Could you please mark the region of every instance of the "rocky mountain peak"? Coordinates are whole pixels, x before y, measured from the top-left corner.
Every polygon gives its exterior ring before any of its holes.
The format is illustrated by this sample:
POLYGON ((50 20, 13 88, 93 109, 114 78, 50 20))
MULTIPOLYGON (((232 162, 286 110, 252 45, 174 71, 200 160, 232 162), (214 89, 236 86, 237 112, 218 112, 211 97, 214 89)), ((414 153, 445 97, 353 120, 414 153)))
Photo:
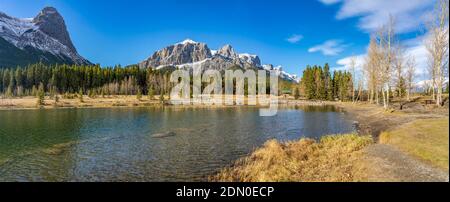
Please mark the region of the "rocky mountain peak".
POLYGON ((55 14, 59 15, 59 14, 56 8, 52 7, 44 7, 41 11, 42 14, 46 15, 50 15, 55 14))
POLYGON ((160 66, 179 65, 188 63, 192 63, 201 61, 212 57, 211 51, 205 43, 201 43, 188 39, 184 41, 167 47, 155 52, 151 57, 144 61, 140 63, 140 67, 151 67, 155 68, 160 66))
POLYGON ((239 66, 243 68, 248 68, 261 67, 261 62, 258 56, 247 54, 238 54, 231 45, 225 45, 217 51, 211 51, 205 43, 201 43, 188 39, 187 39, 182 42, 172 45, 155 52, 152 56, 140 63, 140 67, 145 68, 159 68, 167 66, 180 66, 187 67, 191 64, 201 62, 203 66, 208 66, 208 68, 221 69, 225 69, 232 66, 239 66))
POLYGON ((39 31, 40 30, 49 36, 57 40, 64 45, 68 47, 71 51, 76 52, 76 50, 70 38, 65 22, 63 18, 55 8, 51 7, 45 7, 33 20, 32 22, 39 27, 39 31))
POLYGON ((242 53, 244 54, 239 54, 239 58, 247 63, 248 63, 252 65, 257 67, 261 67, 261 61, 259 57, 260 56, 254 55, 253 55, 246 53, 242 53))
POLYGON ((217 51, 211 51, 206 44, 197 42, 187 39, 182 42, 172 45, 157 51, 150 57, 138 64, 142 68, 153 68, 158 70, 165 69, 172 69, 174 68, 188 70, 192 70, 199 67, 204 71, 211 69, 222 71, 238 66, 243 69, 250 69, 275 70, 279 74, 281 78, 290 81, 297 82, 295 75, 288 74, 278 67, 273 67, 273 65, 262 65, 259 56, 246 53, 238 54, 231 45, 225 45, 217 51))
POLYGON ((45 7, 35 18, 24 18, 22 19, 10 16, 4 13, 0 12, 0 67, 13 67, 19 65, 25 65, 33 63, 40 62, 51 64, 57 63, 62 64, 91 64, 90 62, 79 55, 70 38, 64 19, 54 7, 45 7))
POLYGON ((0 18, 12 19, 11 18, 11 17, 7 15, 7 14, 0 11, 0 18))
POLYGON ((190 39, 187 39, 183 41, 176 44, 176 45, 180 45, 195 44, 199 44, 199 42, 194 41, 190 39))
POLYGON ((237 58, 238 56, 238 55, 234 50, 232 46, 227 44, 228 45, 223 46, 216 54, 223 56, 227 58, 237 58))

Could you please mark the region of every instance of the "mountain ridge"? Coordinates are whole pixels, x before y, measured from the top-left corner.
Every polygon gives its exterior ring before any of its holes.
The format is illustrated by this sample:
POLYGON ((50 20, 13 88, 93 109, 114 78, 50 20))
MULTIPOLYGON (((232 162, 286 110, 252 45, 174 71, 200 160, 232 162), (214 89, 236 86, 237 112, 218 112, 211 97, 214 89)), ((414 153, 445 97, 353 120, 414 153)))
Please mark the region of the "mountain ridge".
MULTIPOLYGON (((0 67, 11 67, 22 66, 34 63, 57 64, 75 64, 79 65, 92 63, 80 56, 72 42, 63 18, 55 8, 51 7, 45 7, 33 18, 29 18, 21 19, 10 16, 3 12, 0 12, 0 67)), ((283 79, 298 82, 297 76, 283 71, 281 67, 275 67, 270 64, 263 65, 258 55, 236 52, 230 44, 226 44, 217 50, 211 50, 206 43, 197 42, 191 39, 187 39, 183 41, 166 47, 156 51, 148 58, 138 63, 139 67, 146 68, 162 69, 166 67, 173 67, 181 69, 191 69, 195 65, 200 65, 204 70, 208 69, 223 70, 238 66, 243 69, 275 70, 283 79)))
POLYGON ((140 68, 151 68, 155 69, 174 68, 189 70, 191 70, 194 65, 199 65, 203 70, 212 69, 222 71, 237 66, 246 69, 275 70, 279 74, 282 79, 298 82, 297 76, 288 73, 282 70, 281 66, 274 68, 272 64, 262 65, 259 56, 247 53, 237 53, 231 45, 227 44, 216 50, 211 50, 206 43, 198 42, 189 39, 183 41, 166 47, 156 51, 149 57, 138 64, 140 68))
POLYGON ((23 65, 40 62, 50 64, 58 63, 63 64, 92 64, 87 60, 79 55, 75 47, 72 42, 63 18, 55 8, 51 7, 45 7, 36 17, 23 19, 12 17, 3 12, 0 12, 0 38, 3 40, 0 47, 0 61, 0 67, 14 67, 18 65, 23 65))

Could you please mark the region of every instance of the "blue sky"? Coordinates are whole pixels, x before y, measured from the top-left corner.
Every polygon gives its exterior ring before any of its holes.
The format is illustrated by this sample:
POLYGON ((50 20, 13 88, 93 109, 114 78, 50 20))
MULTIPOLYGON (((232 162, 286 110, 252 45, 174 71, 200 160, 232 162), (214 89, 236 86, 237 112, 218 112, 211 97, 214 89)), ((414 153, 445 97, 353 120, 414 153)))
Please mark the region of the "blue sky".
POLYGON ((398 30, 403 41, 414 41, 423 34, 419 28, 420 20, 433 5, 433 0, 304 0, 300 1, 286 0, 269 1, 245 0, 214 1, 208 0, 94 0, 0 0, 0 11, 19 18, 34 17, 44 6, 54 6, 64 17, 73 41, 80 54, 93 62, 106 66, 118 64, 126 65, 136 63, 145 59, 155 51, 169 45, 189 38, 199 42, 206 42, 211 49, 217 49, 226 44, 230 44, 240 53, 250 53, 259 55, 263 62, 283 66, 286 71, 300 75, 303 68, 309 64, 323 64, 327 62, 333 67, 338 68, 345 66, 346 58, 352 55, 364 56, 370 33, 391 14, 397 18, 398 30))

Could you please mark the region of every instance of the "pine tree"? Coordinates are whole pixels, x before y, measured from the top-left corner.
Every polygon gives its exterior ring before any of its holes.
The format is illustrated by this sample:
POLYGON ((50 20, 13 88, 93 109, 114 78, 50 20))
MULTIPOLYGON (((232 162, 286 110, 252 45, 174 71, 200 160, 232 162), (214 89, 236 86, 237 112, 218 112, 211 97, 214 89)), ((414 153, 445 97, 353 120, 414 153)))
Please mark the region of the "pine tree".
POLYGON ((297 100, 301 97, 300 96, 299 88, 295 88, 294 91, 293 95, 294 93, 294 99, 297 100))
POLYGON ((13 97, 13 91, 11 86, 8 86, 5 95, 6 93, 6 97, 13 97))
POLYGON ((161 93, 159 99, 160 103, 163 104, 164 104, 165 100, 164 97, 164 93, 161 93))
POLYGON ((33 85, 32 88, 31 95, 33 96, 37 96, 38 91, 37 90, 36 86, 33 85))
POLYGON ((142 94, 140 89, 138 89, 137 92, 136 96, 137 100, 141 100, 142 98, 142 94))
POLYGON ((331 75, 329 70, 329 66, 327 62, 324 67, 324 77, 325 95, 326 93, 325 98, 327 100, 333 100, 333 87, 331 75))
POLYGON ((83 93, 82 89, 80 89, 78 94, 79 102, 82 103, 84 102, 83 97, 83 93))
POLYGON ((42 106, 45 105, 45 101, 44 103, 45 97, 45 92, 44 87, 42 83, 40 83, 38 90, 38 99, 37 104, 38 106, 42 106))
POLYGON ((402 97, 406 94, 406 88, 407 88, 405 79, 403 78, 405 77, 400 77, 400 79, 396 87, 396 92, 397 96, 402 97))
POLYGON ((56 95, 54 97, 54 106, 57 107, 59 101, 59 97, 60 96, 56 95))
POLYGON ((151 87, 149 87, 148 92, 148 96, 149 100, 153 100, 154 98, 154 93, 155 93, 153 88, 151 87))

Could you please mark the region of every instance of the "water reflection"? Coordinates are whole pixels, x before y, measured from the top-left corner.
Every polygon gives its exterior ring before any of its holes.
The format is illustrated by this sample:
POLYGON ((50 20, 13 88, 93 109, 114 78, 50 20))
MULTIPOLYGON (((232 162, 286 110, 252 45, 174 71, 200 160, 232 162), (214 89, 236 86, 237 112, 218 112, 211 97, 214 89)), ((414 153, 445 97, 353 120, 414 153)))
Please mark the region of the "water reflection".
POLYGON ((108 109, 75 109, 20 111, 0 111, 0 181, 202 181, 207 176, 245 155, 268 140, 274 138, 284 141, 306 137, 317 138, 325 134, 345 133, 352 130, 352 123, 346 115, 333 107, 293 107, 280 109, 275 117, 260 117, 257 108, 191 109, 160 108, 108 109), (172 131, 176 136, 155 139, 152 134, 172 131))

